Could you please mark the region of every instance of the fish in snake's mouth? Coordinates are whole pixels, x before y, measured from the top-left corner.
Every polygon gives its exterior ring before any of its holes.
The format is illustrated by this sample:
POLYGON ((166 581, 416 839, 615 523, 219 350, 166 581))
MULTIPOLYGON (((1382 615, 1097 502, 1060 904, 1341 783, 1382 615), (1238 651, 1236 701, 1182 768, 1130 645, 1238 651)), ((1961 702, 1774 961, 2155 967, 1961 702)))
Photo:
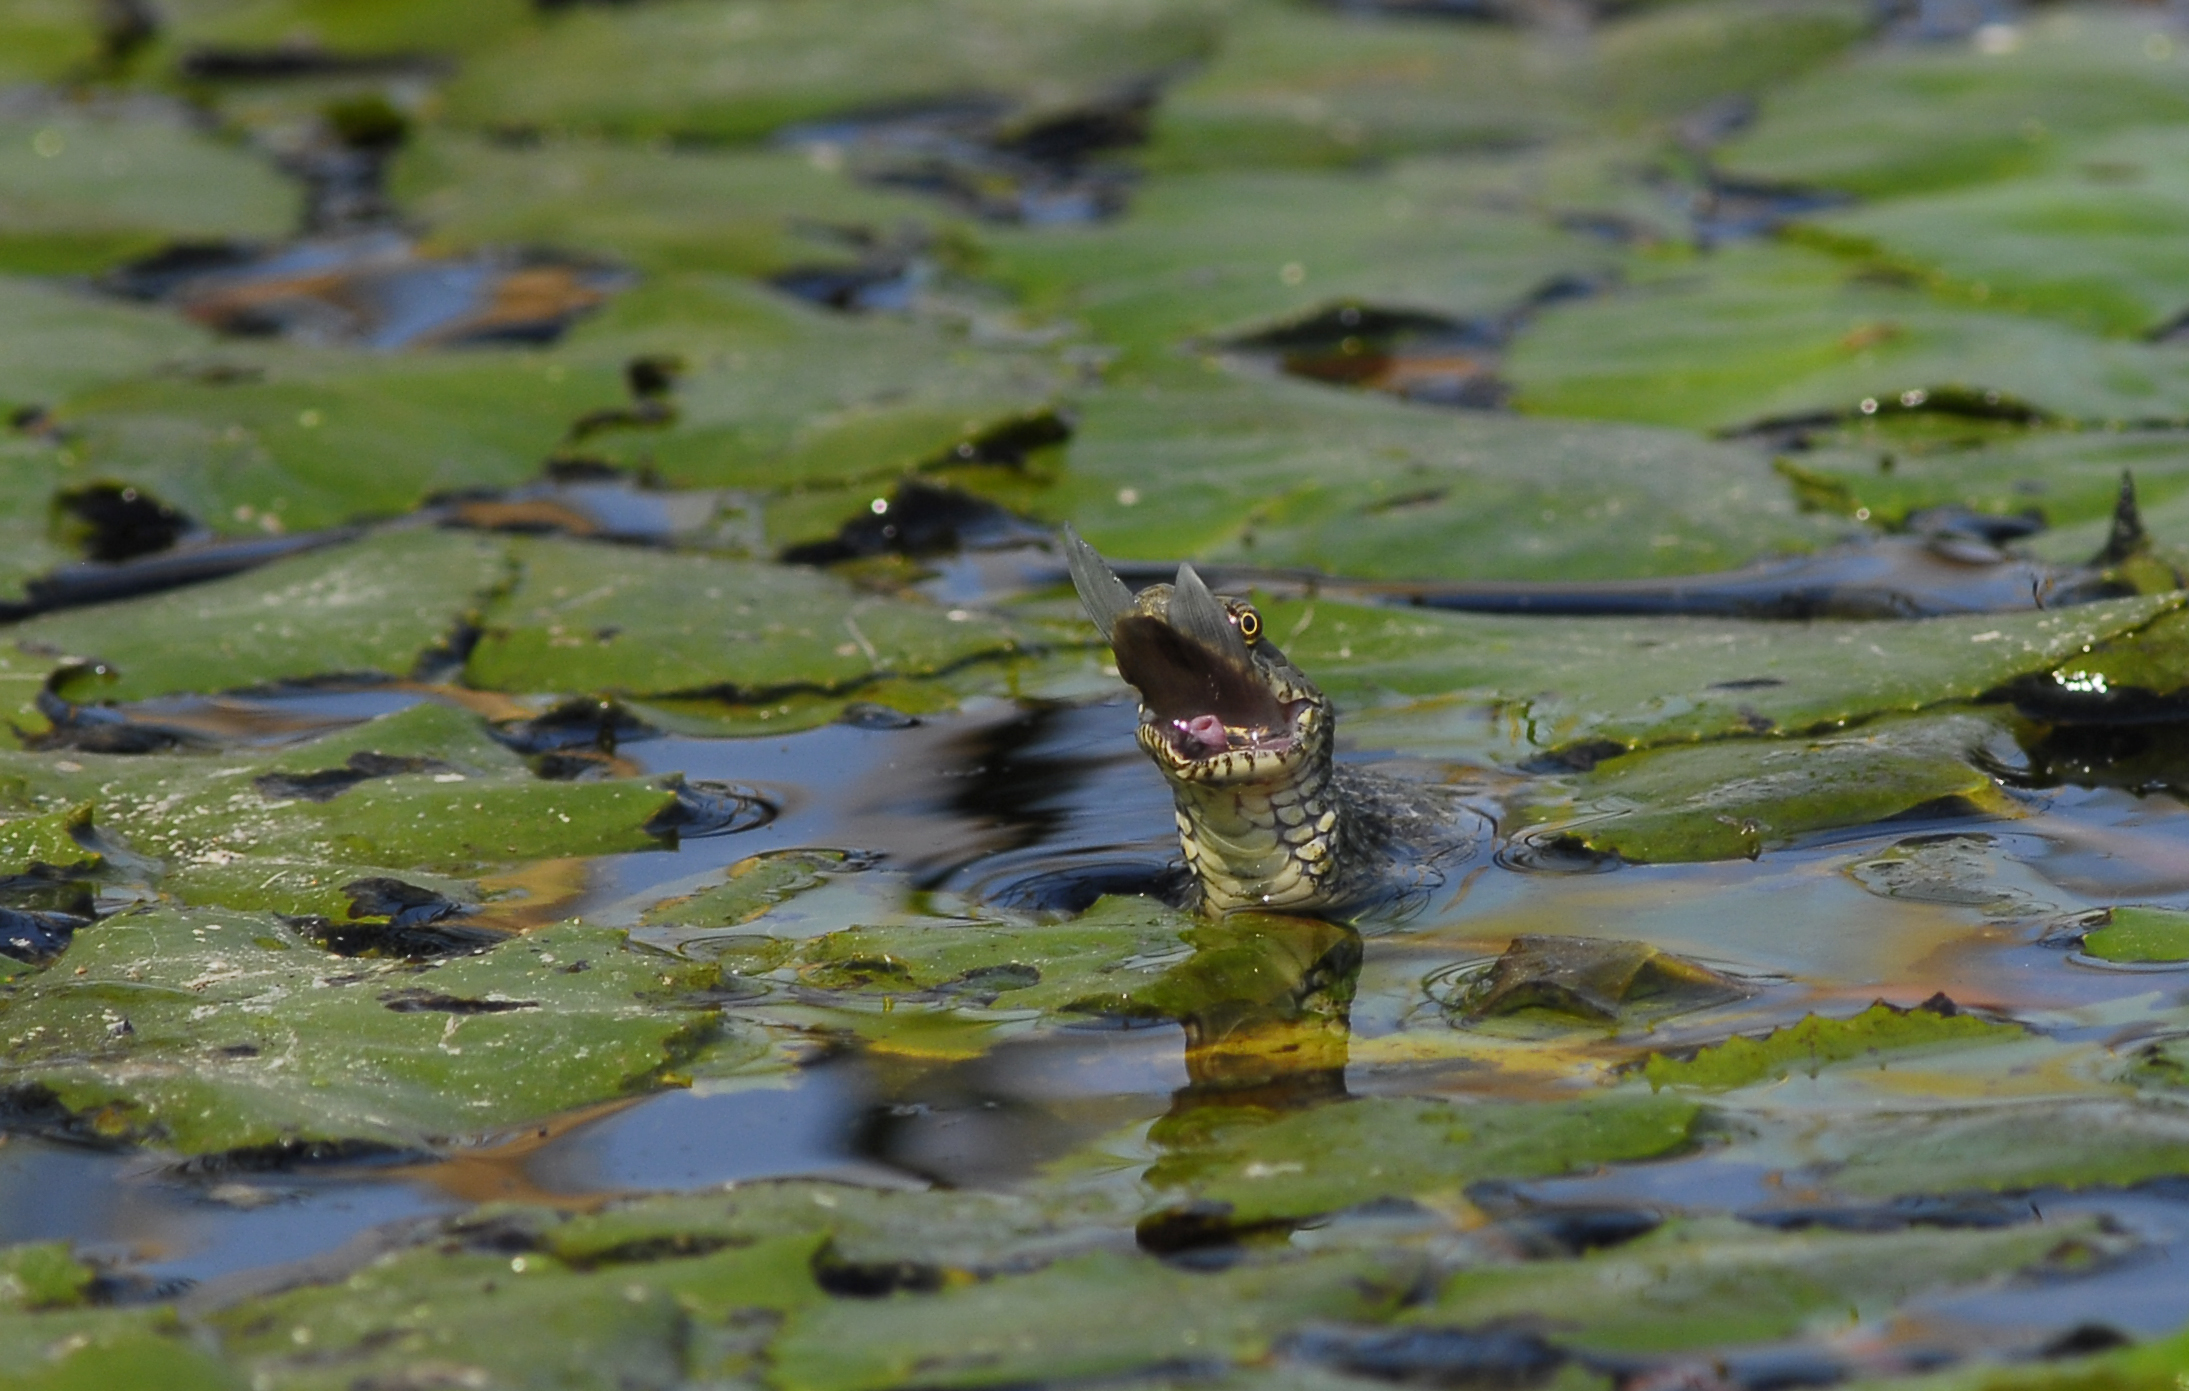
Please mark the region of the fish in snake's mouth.
POLYGON ((1316 746, 1327 743, 1327 701, 1262 634, 1260 615, 1246 602, 1214 596, 1190 566, 1181 566, 1176 582, 1132 594, 1087 544, 1067 527, 1063 545, 1080 598, 1112 647, 1120 675, 1141 694, 1139 741, 1170 778, 1201 783, 1246 783, 1285 779, 1316 746))

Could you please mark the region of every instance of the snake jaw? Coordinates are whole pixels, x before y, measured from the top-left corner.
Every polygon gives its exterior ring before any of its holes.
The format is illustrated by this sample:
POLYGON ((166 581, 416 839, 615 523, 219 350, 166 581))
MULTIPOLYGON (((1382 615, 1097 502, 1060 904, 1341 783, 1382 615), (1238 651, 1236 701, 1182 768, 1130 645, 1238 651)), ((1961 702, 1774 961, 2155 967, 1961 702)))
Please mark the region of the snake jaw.
POLYGON ((1273 644, 1260 639, 1260 619, 1247 604, 1213 596, 1189 566, 1181 567, 1177 582, 1131 594, 1087 544, 1067 530, 1064 547, 1083 604, 1114 650, 1119 674, 1141 694, 1137 740, 1172 786, 1181 845, 1206 910, 1316 911, 1343 901, 1349 832, 1333 781, 1333 710, 1327 698, 1273 644))

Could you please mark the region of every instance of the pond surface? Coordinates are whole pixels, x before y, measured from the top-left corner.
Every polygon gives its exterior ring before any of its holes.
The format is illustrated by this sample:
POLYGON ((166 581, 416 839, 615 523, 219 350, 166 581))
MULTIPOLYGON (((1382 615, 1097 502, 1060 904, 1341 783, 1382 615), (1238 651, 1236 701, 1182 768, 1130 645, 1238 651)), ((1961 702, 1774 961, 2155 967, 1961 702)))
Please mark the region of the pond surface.
MULTIPOLYGON (((1795 0, 712 0, 0 4, 0 1386, 265 1388, 581 1387, 875 1391, 1067 1386, 1762 1391, 1822 1385, 2176 1391, 2189 1351, 2189 33, 2162 7, 1795 0), (1400 827, 1376 890, 1325 911, 1206 913, 1142 719, 1211 751, 1291 747, 1228 685, 1173 711, 1065 558, 1076 533, 1169 625, 1192 563, 1329 702, 1347 832, 1400 827)), ((1185 626, 1164 661, 1195 672, 1231 639, 1185 626)))

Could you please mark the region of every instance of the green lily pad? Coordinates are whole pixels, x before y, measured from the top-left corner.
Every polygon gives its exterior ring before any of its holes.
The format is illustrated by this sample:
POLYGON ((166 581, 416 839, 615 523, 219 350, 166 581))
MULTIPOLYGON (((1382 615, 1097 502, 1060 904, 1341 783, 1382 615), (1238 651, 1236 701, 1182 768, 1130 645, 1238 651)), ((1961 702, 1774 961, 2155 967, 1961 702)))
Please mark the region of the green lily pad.
POLYGON ((1866 512, 1872 520, 1896 526, 1918 509, 1951 505, 2002 517, 2035 511, 2049 529, 2025 542, 2027 549, 2058 564, 2084 564, 2101 549, 2118 499, 2122 473, 2132 473, 2147 528, 2163 549, 2187 535, 2169 509, 2189 494, 2189 464, 2178 432, 2164 429, 2108 431, 2036 428, 1939 416, 1874 417, 1813 433, 1798 460, 1799 478, 1821 484, 1837 495, 1819 504, 1851 517, 1866 512))
POLYGON ((769 150, 671 149, 567 138, 519 149, 434 129, 407 145, 392 172, 392 192, 433 224, 437 240, 478 246, 549 245, 660 272, 719 270, 761 276, 812 263, 855 265, 857 249, 828 239, 820 229, 834 228, 890 235, 909 219, 934 222, 938 205, 844 180, 797 153, 769 150))
POLYGON ((1181 1272, 1144 1257, 1101 1252, 1058 1263, 1038 1272, 955 1287, 941 1293, 819 1303, 794 1312, 772 1347, 772 1383, 786 1391, 873 1391, 914 1381, 933 1386, 993 1386, 1039 1379, 1109 1376, 1187 1362, 1250 1363, 1264 1358, 1279 1335, 1312 1319, 1356 1319, 1384 1314, 1398 1302, 1412 1274, 1404 1256, 1379 1259, 1348 1253, 1244 1265, 1212 1275, 1181 1272))
POLYGON ((1812 1016, 1757 1040, 1738 1037, 1704 1048, 1685 1060, 1652 1053, 1642 1071, 1653 1087, 1684 1086, 1724 1090, 1782 1078, 1800 1072, 1813 1076, 1824 1067, 1850 1062, 1869 1062, 1884 1054, 2020 1040, 2028 1035, 2021 1027, 1954 1011, 1952 1007, 1899 1009, 1880 1001, 1852 1019, 1835 1020, 1812 1016))
POLYGON ((1377 173, 1254 172, 1184 175, 1148 184, 1129 219, 1119 223, 994 233, 981 270, 1017 290, 1037 313, 1083 320, 1102 341, 1124 347, 1132 364, 1159 369, 1189 340, 1211 350, 1214 340, 1349 302, 1465 319, 1498 316, 1553 279, 1604 275, 1617 263, 1617 253, 1600 241, 1546 227, 1540 218, 1495 205, 1472 167, 1422 160, 1377 173))
POLYGON ((47 1242, 0 1248, 0 1300, 16 1309, 47 1309, 84 1304, 97 1272, 74 1258, 66 1242, 47 1242))
POLYGON ((1725 248, 1704 259, 1657 263, 1623 292, 1547 307, 1512 345, 1505 362, 1521 410, 1539 414, 1731 430, 1774 419, 1859 414, 1862 401, 1923 400, 1945 388, 1993 394, 2011 409, 2019 403, 2068 420, 2101 424, 2176 420, 2189 413, 2189 363, 2161 346, 2100 338, 2056 322, 1934 297, 1920 288, 1861 273, 1861 265, 1794 246, 1753 244, 1725 248))
POLYGON ((161 10, 164 35, 180 47, 263 49, 296 43, 300 34, 335 55, 355 57, 460 53, 495 44, 533 15, 523 0, 482 0, 462 6, 444 6, 432 0, 381 0, 362 6, 331 0, 263 0, 245 5, 220 0, 182 0, 161 10))
POLYGON ((1363 608, 1322 601, 1267 605, 1264 622, 1296 663, 1343 704, 1360 710, 1348 716, 1351 736, 1370 747, 1448 746, 1455 737, 1525 750, 1654 746, 1770 731, 1790 736, 1830 730, 1860 718, 1975 700, 2117 635, 2134 633, 2176 603, 2162 596, 2030 613, 1903 621, 1773 624, 1671 619, 1522 619, 1363 608), (1486 730, 1478 714, 1487 704, 1499 718, 1486 730))
POLYGON ((1410 153, 1508 147, 1661 114, 1681 114, 1715 99, 1755 90, 1826 58, 1860 34, 1863 18, 1853 7, 1826 3, 1761 8, 1722 3, 1650 7, 1600 23, 1585 48, 1521 26, 1455 24, 1437 17, 1384 16, 1267 1, 1236 7, 1214 59, 1165 95, 1148 159, 1158 169, 1238 167, 1251 164, 1354 164, 1410 153))
POLYGON ((2189 224, 2189 168, 2169 127, 2128 131, 2102 141, 2055 151, 2051 168, 2004 182, 1904 198, 1817 221, 1814 228, 1835 247, 1865 253, 1929 279, 1938 291, 1959 298, 1982 292, 1996 307, 2047 315, 2100 334, 2143 335, 2165 327, 2189 309, 2183 284, 2189 265, 2179 248, 2189 224))
POLYGON ((217 1316, 229 1354, 263 1384, 314 1391, 472 1376, 494 1385, 613 1385, 652 1388, 745 1377, 760 1370, 766 1337, 777 1316, 821 1297, 809 1273, 821 1238, 815 1222, 804 1232, 681 1257, 604 1262, 574 1270, 547 1254, 504 1255, 419 1248, 377 1263, 334 1285, 308 1288, 239 1305, 217 1316), (534 1329, 532 1337, 509 1336, 517 1326, 534 1329))
POLYGON ((986 93, 1052 106, 1097 96, 1199 56, 1210 42, 1213 5, 1121 0, 807 0, 724 16, 714 5, 682 0, 631 11, 579 9, 540 23, 472 63, 447 91, 449 118, 473 126, 605 133, 620 137, 676 136, 716 141, 749 140, 791 123, 851 112, 939 105, 986 93))
POLYGON ((2189 686, 2189 617, 2172 612, 2139 629, 2091 646, 2033 683, 2032 696, 2070 709, 2085 705, 2097 711, 2136 695, 2164 699, 2175 697, 2189 686))
POLYGON ((1556 1329, 1560 1343, 1591 1351, 1640 1353, 1770 1342, 1799 1336, 1816 1319, 1882 1319, 1912 1296, 1946 1288, 1982 1285, 2041 1260, 2065 1240, 2102 1240, 2094 1221, 2034 1224, 1994 1231, 1912 1230, 1861 1235, 1822 1231, 1776 1232, 1720 1218, 1674 1221, 1637 1241, 1568 1261, 1547 1261, 1466 1271, 1451 1278, 1435 1302, 1412 1316, 1424 1321, 1473 1325, 1520 1319, 1541 1320, 1556 1329))
POLYGON ((787 1180, 737 1185, 723 1192, 628 1199, 541 1229, 536 1241, 542 1250, 581 1269, 652 1260, 826 1233, 825 1261, 839 1266, 914 1269, 944 1278, 992 1276, 1025 1269, 1096 1246, 1114 1246, 1138 1211, 1106 1198, 939 1190, 885 1190, 808 1180, 787 1180))
POLYGON ((627 949, 620 933, 574 925, 542 930, 479 955, 418 967, 344 959, 310 948, 274 918, 215 911, 165 909, 124 914, 78 934, 53 968, 17 988, 0 1013, 0 1084, 50 1095, 89 1134, 187 1153, 364 1145, 408 1149, 474 1136, 643 1089, 713 1032, 712 1015, 648 1002, 704 983, 709 971, 627 949))
POLYGON ((0 185, 10 192, 0 207, 0 269, 47 274, 96 271, 126 257, 149 253, 168 241, 271 238, 289 233, 298 215, 298 192, 263 156, 192 129, 182 118, 105 118, 63 110, 0 120, 0 185))
POLYGON ((2109 910, 2105 925, 2085 936, 2083 950, 2090 955, 2105 960, 2125 962, 2189 961, 2189 914, 2178 910, 2143 907, 2117 907, 2109 910))
POLYGON ((192 330, 196 352, 180 371, 145 376, 71 396, 56 412, 77 455, 92 472, 137 484, 220 531, 308 530, 410 512, 436 493, 533 482, 577 416, 621 401, 620 362, 483 352, 394 355, 231 344, 212 357, 192 330))
POLYGON ((10 83, 53 82, 91 67, 100 54, 97 32, 82 8, 65 0, 11 0, 0 7, 0 79, 10 83))
MULTIPOLYGON (((64 398, 203 353, 211 340, 201 330, 164 311, 95 297, 89 290, 0 275, 0 317, 9 327, 0 337, 0 406, 9 411, 56 407, 64 398)), ((48 466, 81 462, 74 442, 50 453, 40 450, 48 466)), ((10 456, 25 447, 19 441, 7 442, 10 456)), ((10 457, 10 472, 20 466, 10 457)))
POLYGON ((2012 1191, 2051 1186, 2128 1185, 2179 1171, 2189 1162, 2189 1132, 2173 1104, 2116 1100, 2103 1096, 1967 1108, 1936 1106, 1912 1112, 1840 1120, 1805 1137, 1803 1156, 1829 1176, 1830 1188, 1850 1195, 1876 1197, 1971 1190, 2012 1191))
POLYGON ((1112 394, 1085 402, 1065 479, 1035 503, 1046 514, 1070 519, 1106 556, 1311 566, 1366 578, 1571 579, 1694 573, 1737 565, 1765 552, 1808 550, 1835 538, 1845 524, 1801 514, 1781 482, 1754 453, 1676 433, 1437 411, 1298 383, 1212 382, 1202 389, 1112 394))
POLYGON ((0 818, 0 873, 19 874, 38 864, 59 868, 98 865, 103 857, 78 839, 91 832, 93 803, 85 802, 50 812, 16 815, 0 818))
POLYGON ((2179 120, 2189 115, 2181 74, 2189 54, 2132 9, 2046 12, 2015 24, 1980 31, 1967 41, 1882 46, 1769 94, 1758 122, 1719 153, 1728 172, 1741 177, 1829 187, 1868 197, 1933 190, 2021 173, 2045 162, 2055 149, 2121 128, 2179 120))
POLYGON ((1458 1104, 1432 1099, 1370 1097, 1278 1116, 1249 1111, 1205 1113, 1155 1135, 1170 1151, 1148 1171, 1149 1183, 1195 1201, 1227 1204, 1227 1219, 1240 1225, 1313 1216, 1381 1197, 1457 1196, 1468 1184, 1483 1180, 1545 1177, 1596 1164, 1661 1156, 1687 1147, 1699 1109, 1675 1098, 1621 1094, 1555 1102, 1458 1104))
POLYGON ((1658 863, 1750 858, 1808 832, 1871 824, 1915 809, 1943 804, 1996 817, 2019 815, 2018 805, 1971 759, 1975 750, 2000 733, 1996 725, 1977 717, 1949 717, 1873 724, 1846 734, 1800 739, 1749 739, 1635 753, 1605 761, 1563 788, 1554 785, 1534 791, 1512 816, 1512 825, 1636 862, 1658 863))
MULTIPOLYGON (((565 352, 588 363, 619 366, 636 355, 666 356, 679 361, 672 422, 640 428, 605 428, 585 436, 584 454, 654 471, 674 485, 774 491, 889 480, 917 466, 949 458, 957 446, 997 423, 1045 408, 1065 383, 1052 358, 1006 347, 990 349, 920 319, 880 314, 852 316, 809 306, 738 276, 689 271, 660 275, 624 294, 575 334, 565 352)), ((786 257, 801 240, 810 248, 800 263, 839 264, 847 254, 841 239, 809 227, 781 245, 786 257)), ((872 497, 838 501, 824 534, 872 497)), ((772 542, 809 538, 769 535, 772 542)))
POLYGON ((749 696, 793 688, 841 689, 884 675, 926 675, 973 658, 1008 653, 1018 644, 1014 631, 991 617, 860 594, 844 581, 802 570, 693 555, 670 555, 582 542, 543 540, 521 546, 522 579, 490 609, 466 670, 472 684, 495 690, 616 691, 636 695, 717 692, 749 696))
POLYGON ((186 875, 177 891, 201 901, 227 901, 229 891, 241 891, 239 906, 323 912, 327 877, 353 865, 470 874, 485 866, 539 858, 649 850, 665 844, 654 830, 677 803, 674 790, 643 780, 558 782, 538 779, 504 751, 473 761, 472 750, 485 741, 470 717, 416 707, 258 761, 184 754, 128 755, 78 753, 69 759, 0 751, 0 775, 12 778, 49 817, 81 816, 88 803, 102 832, 186 875), (420 760, 418 766, 365 777, 321 801, 300 795, 286 775, 302 771, 351 770, 348 756, 360 745, 383 744, 373 753, 420 760), (432 738, 453 716, 464 728, 452 739, 432 738))
POLYGON ((68 1309, 54 1312, 0 1314, 0 1358, 5 1358, 7 1386, 22 1391, 92 1391, 121 1386, 157 1386, 174 1391, 241 1391, 248 1383, 213 1353, 198 1344, 170 1306, 68 1309))
POLYGON ((318 676, 406 677, 430 651, 447 643, 506 575, 506 546, 485 537, 423 530, 389 532, 295 557, 234 577, 149 597, 44 615, 16 626, 9 636, 20 646, 96 660, 62 688, 71 700, 129 701, 182 692, 217 692, 318 676))
POLYGON ((853 928, 814 939, 800 951, 801 981, 823 989, 896 995, 955 989, 994 997, 997 1008, 1060 1010, 1114 1003, 1161 979, 1166 969, 1189 956, 1193 919, 1147 900, 1108 896, 1078 918, 1052 924, 965 923, 853 928))

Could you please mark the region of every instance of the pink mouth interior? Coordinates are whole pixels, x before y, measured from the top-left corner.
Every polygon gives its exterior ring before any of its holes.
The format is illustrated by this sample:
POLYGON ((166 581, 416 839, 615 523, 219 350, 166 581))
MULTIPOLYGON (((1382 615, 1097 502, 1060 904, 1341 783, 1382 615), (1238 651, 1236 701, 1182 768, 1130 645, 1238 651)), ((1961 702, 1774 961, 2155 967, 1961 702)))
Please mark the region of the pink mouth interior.
POLYGON ((1290 730, 1236 729, 1227 726, 1220 717, 1211 712, 1186 719, 1175 719, 1168 722, 1172 746, 1189 758, 1200 758, 1233 749, 1271 750, 1289 747, 1294 737, 1290 730))

